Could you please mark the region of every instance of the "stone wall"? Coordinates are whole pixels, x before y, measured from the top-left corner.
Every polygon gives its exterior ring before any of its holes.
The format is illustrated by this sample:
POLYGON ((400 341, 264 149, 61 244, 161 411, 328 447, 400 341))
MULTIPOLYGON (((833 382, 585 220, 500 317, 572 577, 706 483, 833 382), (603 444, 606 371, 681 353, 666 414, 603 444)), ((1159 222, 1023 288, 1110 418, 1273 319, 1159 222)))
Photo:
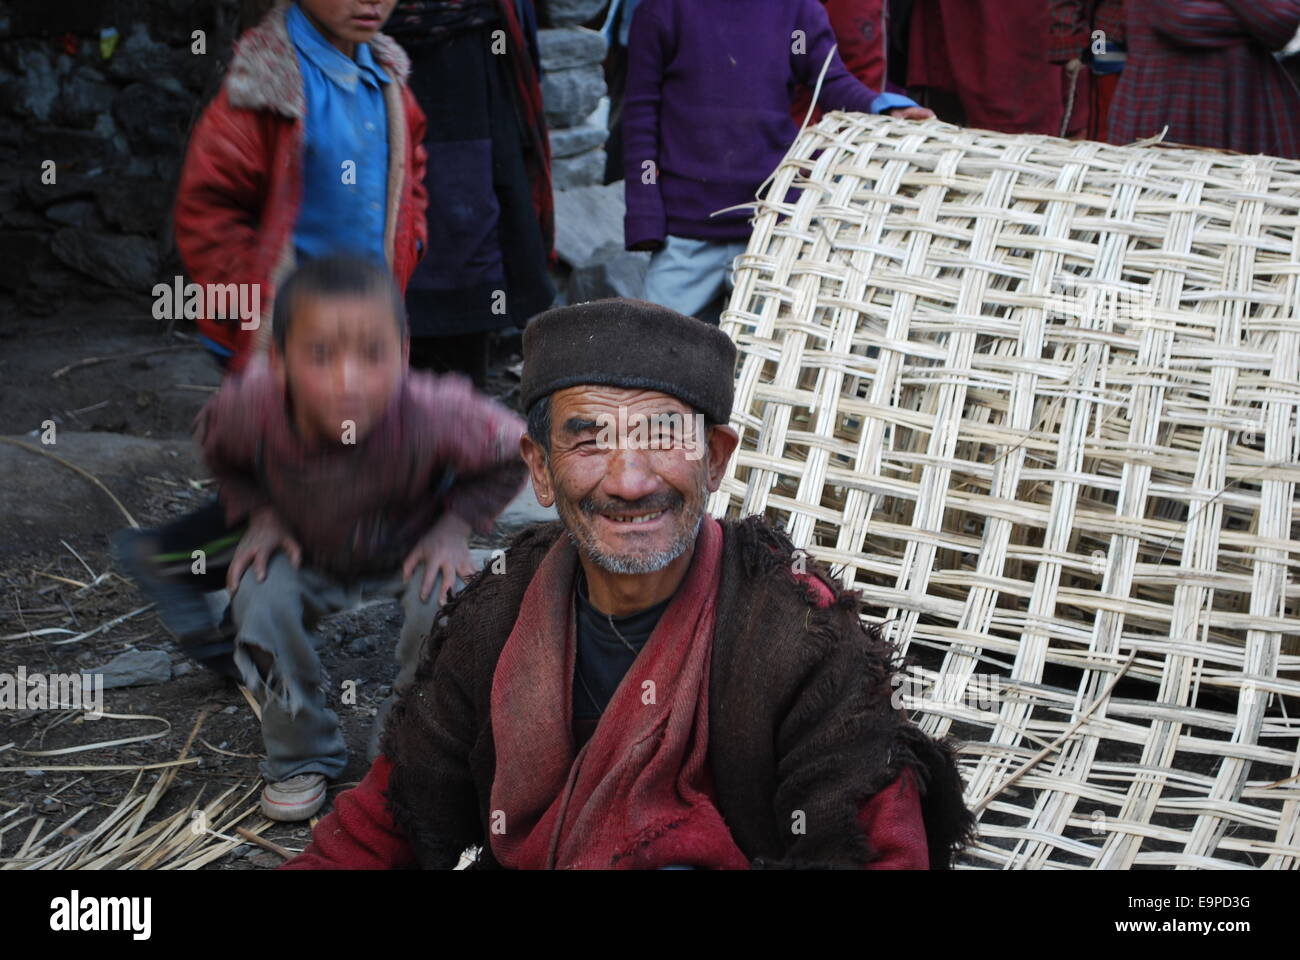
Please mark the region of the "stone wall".
POLYGON ((606 92, 603 64, 607 46, 601 34, 581 25, 602 14, 608 0, 548 0, 549 28, 539 29, 538 44, 544 72, 542 84, 543 105, 551 137, 554 188, 558 190, 601 183, 604 174, 606 129, 604 124, 592 122, 592 116, 606 92))
POLYGON ((641 297, 650 254, 623 250, 623 182, 604 184, 606 121, 601 115, 592 116, 606 92, 603 65, 607 50, 603 36, 591 28, 603 21, 609 0, 546 0, 543 16, 549 27, 538 32, 544 70, 543 99, 551 137, 556 207, 556 248, 561 267, 554 276, 561 305, 612 296, 641 297))
MULTIPOLYGON (((182 272, 172 241, 169 216, 189 130, 222 78, 242 15, 254 18, 258 4, 237 0, 0 0, 0 317, 14 309, 38 315, 51 311, 62 296, 96 297, 111 289, 147 297, 155 282, 182 272), (104 28, 116 29, 116 43, 100 41, 104 28)), ((587 195, 559 205, 561 215, 582 215, 578 256, 566 230, 562 239, 562 299, 568 299, 569 270, 579 273, 574 292, 580 299, 616 292, 635 294, 639 257, 621 257, 622 186, 602 188, 606 126, 593 115, 606 91, 602 63, 606 53, 604 38, 589 27, 602 19, 609 0, 550 0, 539 4, 544 106, 552 143, 554 184, 557 194, 582 189, 587 195), (615 275, 632 279, 610 287, 603 263, 616 258, 615 275)))
POLYGON ((28 312, 48 311, 61 293, 102 291, 104 286, 145 294, 175 263, 168 217, 189 128, 223 72, 238 20, 238 0, 84 0, 76 3, 0 0, 0 297, 28 312), (118 37, 100 41, 103 28, 115 28, 118 37))

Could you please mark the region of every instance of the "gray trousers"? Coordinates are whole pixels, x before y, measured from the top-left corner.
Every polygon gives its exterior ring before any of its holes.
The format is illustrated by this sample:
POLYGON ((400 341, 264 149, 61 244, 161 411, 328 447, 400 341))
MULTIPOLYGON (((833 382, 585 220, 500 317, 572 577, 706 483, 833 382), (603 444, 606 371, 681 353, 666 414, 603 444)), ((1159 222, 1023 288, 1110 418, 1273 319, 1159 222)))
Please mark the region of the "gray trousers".
POLYGON ((338 716, 326 703, 340 695, 342 687, 326 689, 324 672, 317 651, 322 641, 313 629, 322 616, 354 608, 368 599, 399 596, 405 616, 396 650, 399 673, 393 689, 400 691, 413 679, 424 637, 429 633, 438 612, 438 581, 425 602, 418 597, 424 566, 417 567, 408 584, 403 584, 400 573, 345 584, 325 574, 305 567, 296 570, 281 551, 269 562, 265 580, 259 583, 252 569, 244 573, 230 604, 237 631, 233 660, 262 710, 262 733, 267 756, 259 771, 268 782, 282 781, 301 774, 318 773, 332 780, 346 767, 348 754, 338 716), (265 676, 251 652, 255 648, 269 669, 265 676))
POLYGON ((747 241, 710 241, 667 235, 664 248, 653 253, 647 271, 642 298, 717 325, 721 314, 713 302, 721 295, 729 295, 734 286, 733 260, 745 252, 747 241))

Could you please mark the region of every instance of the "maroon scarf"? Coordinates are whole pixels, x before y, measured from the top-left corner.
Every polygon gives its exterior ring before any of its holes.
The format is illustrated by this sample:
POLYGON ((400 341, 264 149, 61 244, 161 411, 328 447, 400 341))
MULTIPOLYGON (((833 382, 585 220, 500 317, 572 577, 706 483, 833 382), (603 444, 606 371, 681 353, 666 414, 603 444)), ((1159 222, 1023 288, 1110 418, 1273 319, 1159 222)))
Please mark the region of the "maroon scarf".
POLYGON ((685 579, 611 700, 592 738, 575 757, 571 715, 576 639, 573 594, 578 559, 570 538, 561 536, 547 554, 526 591, 516 623, 497 663, 491 693, 491 712, 496 754, 489 833, 493 854, 504 867, 522 869, 652 869, 669 865, 739 869, 749 866, 712 801, 713 790, 708 762, 708 682, 721 566, 722 531, 717 521, 705 516, 685 579))
POLYGON ((514 66, 513 73, 526 140, 530 146, 524 157, 532 191, 533 206, 538 219, 549 266, 556 267, 558 262, 555 248, 554 205, 552 185, 552 157, 547 124, 544 117, 538 69, 533 60, 514 0, 500 0, 500 11, 509 32, 508 51, 514 66))

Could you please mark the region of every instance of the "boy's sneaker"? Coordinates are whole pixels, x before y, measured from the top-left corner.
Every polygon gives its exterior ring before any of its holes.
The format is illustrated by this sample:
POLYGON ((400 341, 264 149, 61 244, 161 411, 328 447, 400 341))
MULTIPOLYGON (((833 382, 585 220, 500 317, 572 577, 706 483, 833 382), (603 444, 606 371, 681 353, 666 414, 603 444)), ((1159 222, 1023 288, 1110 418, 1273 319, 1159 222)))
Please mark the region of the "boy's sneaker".
POLYGON ((326 796, 326 778, 321 774, 309 773, 295 776, 280 782, 268 783, 264 789, 260 805, 262 814, 271 820, 291 822, 308 819, 323 806, 326 796))

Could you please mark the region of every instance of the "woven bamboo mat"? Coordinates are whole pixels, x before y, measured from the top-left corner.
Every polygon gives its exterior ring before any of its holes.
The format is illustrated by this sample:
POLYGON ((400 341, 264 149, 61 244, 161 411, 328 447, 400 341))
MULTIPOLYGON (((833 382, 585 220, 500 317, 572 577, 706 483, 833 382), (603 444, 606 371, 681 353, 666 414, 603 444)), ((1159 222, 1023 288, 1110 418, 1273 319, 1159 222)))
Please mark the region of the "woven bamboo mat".
POLYGON ((901 700, 927 732, 958 738, 969 803, 979 811, 981 837, 964 862, 975 868, 1296 868, 1300 863, 1300 586, 1300 465, 1300 163, 1196 150, 1102 145, 837 113, 802 133, 762 193, 722 326, 740 346, 735 417, 742 444, 710 506, 716 515, 764 513, 861 591, 908 662, 901 700))

